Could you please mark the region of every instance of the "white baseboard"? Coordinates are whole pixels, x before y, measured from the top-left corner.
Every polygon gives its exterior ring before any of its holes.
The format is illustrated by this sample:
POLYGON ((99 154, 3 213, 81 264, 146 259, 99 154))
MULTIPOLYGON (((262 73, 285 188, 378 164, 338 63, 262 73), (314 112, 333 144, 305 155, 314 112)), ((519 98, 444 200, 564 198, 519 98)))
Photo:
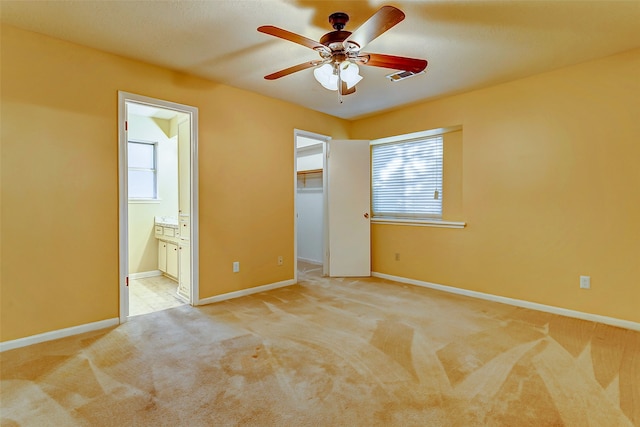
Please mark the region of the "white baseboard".
POLYGON ((274 283, 255 287, 232 292, 227 293, 215 296, 202 299, 198 301, 197 305, 204 305, 222 301, 241 297, 257 293, 268 291, 274 289, 288 286, 293 285, 297 283, 295 279, 290 279, 283 281, 274 283))
POLYGON ((2 352, 35 344, 75 335, 87 332, 108 328, 119 324, 119 318, 113 318, 100 321, 62 329, 34 335, 27 337, 0 343, 0 352, 2 352))
MULTIPOLYGON (((450 293, 526 308, 609 325, 637 331, 640 331, 640 323, 552 306, 474 291, 401 277, 376 272, 372 272, 372 276, 393 281, 429 288, 450 293)), ((112 327, 119 324, 119 318, 113 318, 96 322, 48 332, 5 342, 0 342, 0 352, 6 351, 70 336, 112 327)), ((283 281, 219 295, 198 300, 197 305, 204 305, 249 295, 296 284, 294 278, 283 281)))
POLYGON ((376 272, 372 272, 372 276, 393 281, 429 288, 442 291, 486 300, 520 307, 561 315, 574 318, 596 322, 632 330, 640 331, 640 323, 599 315, 552 306, 490 294, 437 284, 396 276, 376 272))
POLYGON ((162 274, 163 273, 159 270, 155 270, 151 271, 142 272, 134 273, 130 273, 129 276, 130 279, 139 279, 152 277, 161 276, 162 274))

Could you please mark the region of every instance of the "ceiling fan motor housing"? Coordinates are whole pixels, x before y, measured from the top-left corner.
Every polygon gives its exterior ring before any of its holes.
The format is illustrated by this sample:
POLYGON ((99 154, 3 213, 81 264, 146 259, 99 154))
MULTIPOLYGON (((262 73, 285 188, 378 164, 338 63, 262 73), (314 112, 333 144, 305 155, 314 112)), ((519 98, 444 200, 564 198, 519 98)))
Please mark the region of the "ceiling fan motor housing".
POLYGON ((344 28, 346 24, 349 20, 349 16, 346 13, 342 12, 335 12, 329 16, 329 21, 332 26, 335 30, 340 31, 344 28))
MULTIPOLYGON (((320 39, 320 43, 329 48, 333 52, 338 52, 343 50, 347 47, 343 43, 352 33, 349 31, 344 31, 343 29, 349 20, 349 16, 343 12, 337 12, 329 15, 329 21, 334 29, 335 31, 327 33, 320 39)), ((352 42, 349 45, 349 50, 358 50, 360 46, 352 42)))
POLYGON ((343 41, 348 38, 352 33, 348 31, 344 31, 338 30, 340 31, 336 31, 330 32, 322 36, 320 40, 320 43, 328 47, 332 50, 343 50, 343 41))

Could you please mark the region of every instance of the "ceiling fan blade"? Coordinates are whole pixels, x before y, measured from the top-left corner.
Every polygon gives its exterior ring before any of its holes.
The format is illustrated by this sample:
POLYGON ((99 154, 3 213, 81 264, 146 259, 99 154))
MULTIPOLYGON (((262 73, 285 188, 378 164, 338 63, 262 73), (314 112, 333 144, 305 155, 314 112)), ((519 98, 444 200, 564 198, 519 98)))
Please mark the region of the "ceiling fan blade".
POLYGON ((341 95, 348 95, 356 92, 356 88, 357 87, 353 86, 349 89, 347 86, 347 85, 343 80, 341 90, 341 95))
POLYGON ((366 53, 357 56, 357 60, 361 62, 364 65, 387 68, 406 71, 410 71, 414 73, 422 72, 427 66, 428 60, 380 54, 366 53))
POLYGON ((392 6, 384 6, 352 33, 343 43, 346 48, 348 48, 350 43, 354 43, 358 45, 360 49, 385 32, 400 22, 405 18, 405 14, 400 10, 392 6))
POLYGON ((308 68, 314 67, 323 63, 322 61, 310 61, 287 68, 268 75, 264 77, 267 80, 274 80, 291 74, 308 68))
POLYGON ((304 46, 316 50, 321 50, 326 51, 329 53, 331 52, 327 47, 311 39, 305 37, 283 29, 273 26, 268 25, 266 26, 262 26, 257 29, 260 32, 284 39, 304 46))

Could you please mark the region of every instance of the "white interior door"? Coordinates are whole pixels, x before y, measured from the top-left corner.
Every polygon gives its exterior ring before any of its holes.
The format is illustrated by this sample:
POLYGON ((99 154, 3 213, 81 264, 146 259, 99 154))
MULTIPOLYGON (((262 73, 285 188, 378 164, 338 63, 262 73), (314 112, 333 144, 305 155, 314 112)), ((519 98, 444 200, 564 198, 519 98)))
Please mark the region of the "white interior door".
POLYGON ((370 244, 370 155, 369 140, 332 140, 328 142, 329 149, 327 161, 327 187, 329 258, 329 275, 333 277, 365 277, 371 275, 370 244))

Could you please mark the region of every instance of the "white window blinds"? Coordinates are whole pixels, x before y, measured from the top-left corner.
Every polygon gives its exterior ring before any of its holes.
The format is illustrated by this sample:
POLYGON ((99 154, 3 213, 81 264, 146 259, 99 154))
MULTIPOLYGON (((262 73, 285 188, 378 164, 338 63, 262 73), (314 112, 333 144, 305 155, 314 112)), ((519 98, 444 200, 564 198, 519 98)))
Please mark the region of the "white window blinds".
POLYGON ((442 218, 442 183, 443 141, 442 136, 427 137, 377 145, 372 145, 372 210, 374 218, 442 218))

